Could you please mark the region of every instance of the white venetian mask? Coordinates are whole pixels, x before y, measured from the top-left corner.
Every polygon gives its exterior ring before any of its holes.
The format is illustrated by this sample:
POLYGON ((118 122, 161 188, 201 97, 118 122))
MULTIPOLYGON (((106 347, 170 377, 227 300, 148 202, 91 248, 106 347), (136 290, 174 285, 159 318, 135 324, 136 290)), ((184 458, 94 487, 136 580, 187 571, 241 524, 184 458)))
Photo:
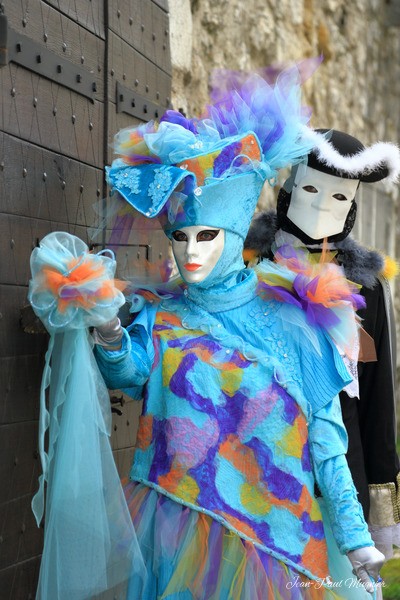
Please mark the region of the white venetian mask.
POLYGON ((359 181, 351 179, 346 179, 324 173, 304 165, 299 165, 295 178, 287 217, 309 237, 316 240, 331 236, 342 232, 348 214, 355 196, 359 181))
POLYGON ((188 283, 198 283, 203 281, 211 272, 217 263, 223 251, 225 238, 223 229, 206 226, 189 226, 172 232, 172 247, 174 256, 183 279, 188 283))

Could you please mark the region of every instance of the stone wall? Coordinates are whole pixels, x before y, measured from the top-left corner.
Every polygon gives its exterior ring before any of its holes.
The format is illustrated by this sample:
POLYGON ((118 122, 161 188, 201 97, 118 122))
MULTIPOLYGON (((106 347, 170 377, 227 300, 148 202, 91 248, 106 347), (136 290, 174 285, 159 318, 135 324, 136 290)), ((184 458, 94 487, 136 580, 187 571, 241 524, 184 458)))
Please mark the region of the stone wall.
MULTIPOLYGON (((326 127, 343 130, 359 138, 366 144, 382 140, 400 143, 400 2, 395 0, 196 0, 169 0, 172 62, 173 66, 173 106, 190 115, 198 114, 207 101, 209 76, 214 67, 250 70, 270 65, 283 66, 287 63, 322 54, 325 60, 304 86, 304 98, 313 111, 311 126, 326 127)), ((400 257, 399 201, 399 186, 388 188, 380 184, 375 184, 360 196, 360 213, 355 232, 363 242, 400 257)), ((276 189, 265 192, 263 204, 274 204, 276 189)), ((396 287, 397 321, 400 322, 400 285, 397 281, 396 287)))
POLYGON ((192 114, 198 112, 207 101, 209 75, 214 67, 249 70, 274 64, 278 65, 312 56, 324 55, 323 63, 305 87, 305 98, 313 109, 312 125, 342 129, 362 138, 365 143, 383 139, 397 141, 400 135, 398 102, 400 87, 400 22, 396 23, 395 1, 375 0, 283 0, 277 2, 268 0, 169 0, 171 27, 171 47, 173 66, 173 105, 192 114))

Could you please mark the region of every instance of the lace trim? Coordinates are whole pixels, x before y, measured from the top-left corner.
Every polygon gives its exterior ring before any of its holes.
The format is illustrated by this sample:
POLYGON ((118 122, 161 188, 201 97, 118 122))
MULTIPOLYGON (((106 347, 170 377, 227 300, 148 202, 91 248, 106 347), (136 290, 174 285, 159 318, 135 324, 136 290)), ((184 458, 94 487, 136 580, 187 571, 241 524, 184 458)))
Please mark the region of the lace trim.
POLYGON ((351 359, 345 355, 340 355, 349 373, 352 378, 352 382, 343 388, 343 391, 345 391, 349 397, 355 398, 359 398, 359 384, 358 377, 357 360, 351 359))
POLYGON ((152 199, 155 205, 159 205, 165 196, 166 192, 170 189, 172 178, 168 166, 164 166, 159 169, 155 170, 154 175, 154 181, 149 185, 148 190, 148 194, 152 199))
POLYGON ((127 188, 131 193, 136 194, 140 194, 140 174, 139 170, 131 167, 127 167, 122 169, 115 174, 115 187, 119 190, 123 188, 127 188))

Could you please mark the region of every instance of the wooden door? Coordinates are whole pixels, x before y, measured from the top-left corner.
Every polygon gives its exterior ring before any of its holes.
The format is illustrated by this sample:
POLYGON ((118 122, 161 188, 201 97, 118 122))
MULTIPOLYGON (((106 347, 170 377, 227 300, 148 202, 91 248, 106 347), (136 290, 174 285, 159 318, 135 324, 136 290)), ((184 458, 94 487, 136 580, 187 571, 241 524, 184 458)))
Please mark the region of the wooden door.
MULTIPOLYGON (((30 254, 41 238, 51 231, 62 230, 71 232, 91 244, 87 229, 99 222, 92 205, 107 196, 103 168, 112 158, 109 146, 116 129, 161 115, 169 103, 171 85, 167 1, 158 0, 3 0, 0 6, 0 19, 7 19, 7 36, 8 58, 0 69, 0 253, 0 451, 1 455, 0 522, 0 597, 12 600, 34 598, 44 533, 36 527, 30 505, 40 471, 37 448, 40 380, 48 338, 47 333, 38 333, 39 327, 21 327, 21 310, 26 304, 30 254), (28 328, 35 329, 37 333, 26 333, 28 328)), ((135 432, 133 403, 128 403, 114 421, 113 445, 120 472, 127 474, 135 432)), ((157 232, 149 242, 141 230, 132 233, 133 244, 125 248, 116 248, 117 254, 133 252, 139 262, 142 258, 142 248, 148 245, 156 258, 167 253, 167 244, 157 232)))

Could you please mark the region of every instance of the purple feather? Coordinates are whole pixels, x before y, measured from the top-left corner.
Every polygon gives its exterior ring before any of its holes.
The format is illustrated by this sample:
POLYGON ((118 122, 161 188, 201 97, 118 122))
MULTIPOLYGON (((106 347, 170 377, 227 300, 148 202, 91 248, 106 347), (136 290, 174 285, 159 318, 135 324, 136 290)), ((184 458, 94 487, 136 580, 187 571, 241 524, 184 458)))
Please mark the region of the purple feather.
POLYGON ((159 158, 160 157, 147 155, 133 154, 129 154, 129 159, 132 163, 137 164, 137 163, 141 164, 146 163, 155 163, 159 164, 163 161, 159 158))
POLYGON ((172 110, 167 110, 161 118, 160 123, 165 121, 166 122, 177 124, 190 131, 195 134, 197 134, 197 128, 193 120, 186 118, 183 114, 178 111, 172 110))
POLYGON ((267 296, 271 297, 279 301, 294 305, 300 308, 302 307, 301 301, 295 295, 292 290, 289 290, 283 287, 268 284, 262 281, 260 281, 258 285, 258 292, 265 292, 267 296))

